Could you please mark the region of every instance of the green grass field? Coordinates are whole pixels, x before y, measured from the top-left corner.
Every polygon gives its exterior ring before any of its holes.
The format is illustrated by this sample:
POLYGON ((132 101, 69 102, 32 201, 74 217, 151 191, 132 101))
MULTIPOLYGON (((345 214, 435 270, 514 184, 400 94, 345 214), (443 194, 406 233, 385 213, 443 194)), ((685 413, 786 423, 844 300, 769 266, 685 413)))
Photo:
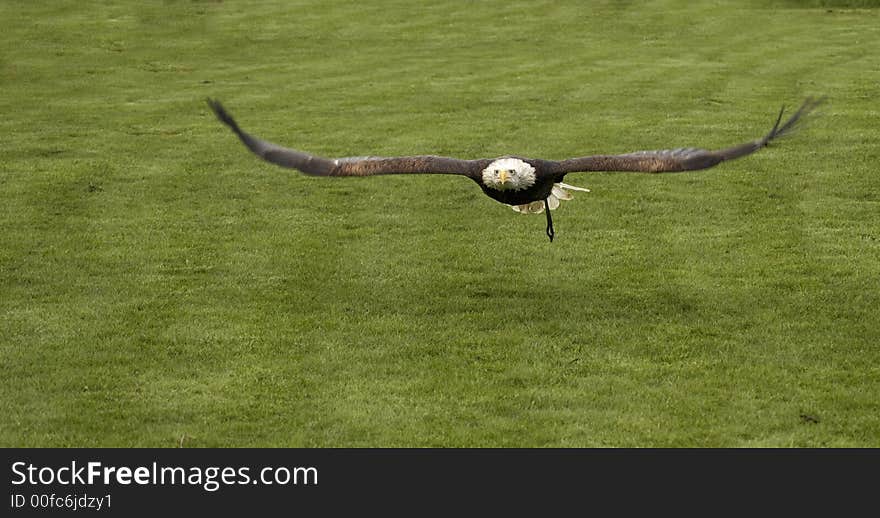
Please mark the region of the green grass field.
POLYGON ((876 2, 709 1, 591 2, 242 2, 1 2, 0 114, 0 446, 318 447, 642 447, 880 447, 880 12, 876 2), (794 108, 809 94, 830 97, 820 114, 796 135, 754 155, 704 172, 677 175, 579 174, 565 180, 591 189, 554 212, 557 241, 547 242, 543 216, 521 216, 485 196, 469 179, 441 176, 312 179, 256 160, 210 113, 203 99, 220 98, 247 131, 277 142, 328 156, 430 154, 475 158, 512 154, 550 158, 686 146, 716 148, 753 139, 770 129, 781 103, 794 108))

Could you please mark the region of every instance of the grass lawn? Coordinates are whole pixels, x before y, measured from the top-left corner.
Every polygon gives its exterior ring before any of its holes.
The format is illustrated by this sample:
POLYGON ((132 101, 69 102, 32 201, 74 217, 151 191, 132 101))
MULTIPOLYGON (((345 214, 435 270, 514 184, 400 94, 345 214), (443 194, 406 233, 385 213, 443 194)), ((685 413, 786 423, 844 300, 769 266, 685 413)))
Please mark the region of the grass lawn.
POLYGON ((880 447, 880 10, 875 2, 712 1, 480 2, 105 2, 52 0, 0 2, 0 136, 0 446, 449 447, 880 447), (488 198, 468 179, 440 176, 313 179, 257 160, 212 116, 203 99, 220 98, 246 130, 273 141, 328 156, 430 154, 477 158, 511 154, 552 158, 687 146, 716 148, 754 139, 770 129, 782 102, 793 108, 808 95, 829 95, 821 114, 796 135, 754 155, 707 171, 680 175, 572 174, 565 181, 593 189, 555 211, 556 241, 544 236, 544 216, 522 216, 488 198))

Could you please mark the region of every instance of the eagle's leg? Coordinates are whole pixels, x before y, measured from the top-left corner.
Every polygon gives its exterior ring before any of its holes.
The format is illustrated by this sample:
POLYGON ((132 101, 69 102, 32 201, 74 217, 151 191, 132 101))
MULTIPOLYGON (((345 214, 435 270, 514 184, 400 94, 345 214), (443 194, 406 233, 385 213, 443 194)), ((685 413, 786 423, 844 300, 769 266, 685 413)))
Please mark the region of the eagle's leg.
POLYGON ((546 233, 552 243, 555 233, 554 231, 549 203, 546 198, 544 201, 546 217, 547 221, 546 233))

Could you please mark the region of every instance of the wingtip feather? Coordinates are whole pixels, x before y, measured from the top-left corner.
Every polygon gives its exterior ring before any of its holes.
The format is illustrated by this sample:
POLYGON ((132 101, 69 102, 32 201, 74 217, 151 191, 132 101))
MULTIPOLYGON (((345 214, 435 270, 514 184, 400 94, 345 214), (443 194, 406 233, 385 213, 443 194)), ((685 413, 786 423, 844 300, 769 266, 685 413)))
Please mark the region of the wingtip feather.
POLYGON ((220 121, 238 133, 241 132, 236 122, 233 118, 224 108, 220 101, 207 97, 206 102, 220 121))
POLYGON ((780 126, 780 124, 784 110, 781 111, 773 128, 759 143, 763 146, 769 144, 769 142, 777 138, 790 134, 798 127, 802 120, 828 99, 824 95, 817 98, 811 96, 807 97, 795 113, 792 115, 780 126))

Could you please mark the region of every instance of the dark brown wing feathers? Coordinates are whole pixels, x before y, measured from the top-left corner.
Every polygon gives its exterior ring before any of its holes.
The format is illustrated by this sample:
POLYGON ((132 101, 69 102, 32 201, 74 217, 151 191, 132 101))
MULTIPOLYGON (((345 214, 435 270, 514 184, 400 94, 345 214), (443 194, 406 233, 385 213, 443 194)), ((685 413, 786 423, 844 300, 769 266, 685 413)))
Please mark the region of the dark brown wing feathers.
MULTIPOLYGON (((399 157, 353 157, 330 159, 279 146, 255 137, 243 131, 217 100, 208 99, 208 103, 220 121, 229 126, 252 152, 267 161, 280 166, 296 169, 306 174, 320 176, 365 176, 389 174, 454 174, 463 175, 479 181, 482 170, 491 163, 492 159, 466 160, 428 155, 399 157)), ((784 107, 771 131, 761 138, 736 146, 714 151, 692 148, 636 152, 619 155, 596 155, 556 161, 525 159, 535 165, 539 175, 550 175, 560 177, 567 173, 597 171, 664 172, 690 171, 709 168, 723 161, 736 159, 750 154, 766 146, 773 140, 791 133, 804 117, 823 102, 824 98, 808 98, 794 114, 781 125, 784 107)))
POLYGON ((363 157, 339 159, 337 167, 327 175, 332 176, 363 176, 389 174, 418 174, 422 173, 445 174, 458 174, 475 177, 492 160, 462 160, 453 158, 428 155, 418 156, 396 157, 387 158, 379 157, 363 157))
POLYGON ((775 139, 791 133, 802 119, 806 115, 822 103, 824 98, 814 99, 809 97, 794 114, 781 126, 783 108, 772 130, 762 138, 736 146, 714 151, 695 148, 686 148, 652 151, 642 151, 620 155, 597 155, 558 161, 552 169, 553 173, 560 174, 575 172, 601 171, 646 172, 674 172, 695 170, 709 168, 723 161, 739 158, 752 153, 766 146, 775 139))
POLYGON ((279 146, 255 137, 243 131, 218 101, 209 99, 208 103, 220 121, 227 125, 252 152, 263 159, 279 166, 296 169, 306 174, 320 176, 365 176, 391 174, 455 174, 478 178, 481 172, 492 160, 466 160, 428 155, 420 156, 396 157, 351 157, 332 159, 317 156, 296 150, 279 146))

